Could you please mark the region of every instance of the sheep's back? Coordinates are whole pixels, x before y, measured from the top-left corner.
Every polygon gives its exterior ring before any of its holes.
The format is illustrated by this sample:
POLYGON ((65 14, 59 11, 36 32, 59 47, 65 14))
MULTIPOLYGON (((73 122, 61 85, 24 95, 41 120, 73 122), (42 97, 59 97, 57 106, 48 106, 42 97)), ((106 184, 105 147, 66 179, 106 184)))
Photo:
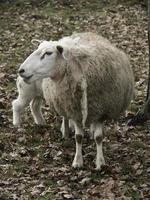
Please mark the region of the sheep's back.
POLYGON ((87 81, 87 89, 88 111, 89 113, 87 121, 91 120, 102 119, 100 120, 109 119, 113 119, 117 118, 120 114, 122 112, 126 109, 130 102, 133 94, 133 75, 128 58, 125 54, 116 48, 111 46, 111 43, 109 48, 106 44, 106 47, 101 48, 97 48, 97 55, 93 60, 92 56, 90 61, 88 59, 87 68, 85 72, 85 76, 87 81))

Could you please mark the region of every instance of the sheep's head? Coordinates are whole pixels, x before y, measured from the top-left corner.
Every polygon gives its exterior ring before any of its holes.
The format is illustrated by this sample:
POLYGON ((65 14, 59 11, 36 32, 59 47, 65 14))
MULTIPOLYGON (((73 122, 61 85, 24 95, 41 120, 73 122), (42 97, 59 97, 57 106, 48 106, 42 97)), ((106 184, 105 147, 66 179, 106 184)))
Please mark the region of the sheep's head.
POLYGON ((20 67, 19 71, 19 75, 23 78, 25 82, 30 83, 39 79, 41 79, 49 77, 53 79, 53 80, 57 80, 61 79, 61 78, 64 73, 65 69, 60 66, 66 66, 61 63, 68 62, 71 66, 71 62, 74 62, 74 64, 71 70, 72 70, 72 75, 76 78, 74 79, 79 79, 82 73, 82 70, 80 69, 80 65, 77 65, 78 60, 83 60, 89 56, 87 52, 86 51, 86 47, 82 46, 78 44, 79 38, 79 37, 72 39, 68 37, 64 37, 64 38, 58 41, 43 41, 39 46, 23 63, 20 67))
POLYGON ((43 41, 35 51, 30 55, 27 58, 22 64, 19 69, 19 75, 23 78, 25 82, 30 83, 36 80, 41 79, 48 77, 53 77, 56 72, 56 67, 57 69, 56 63, 58 59, 59 58, 63 57, 63 47, 57 44, 59 43, 55 41, 43 41))

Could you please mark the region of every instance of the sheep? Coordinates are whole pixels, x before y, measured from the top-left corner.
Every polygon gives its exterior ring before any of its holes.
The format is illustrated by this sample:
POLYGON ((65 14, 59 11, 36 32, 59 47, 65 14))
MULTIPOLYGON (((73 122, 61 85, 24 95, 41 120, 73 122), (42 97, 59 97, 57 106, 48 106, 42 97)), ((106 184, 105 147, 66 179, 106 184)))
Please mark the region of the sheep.
MULTIPOLYGON (((19 94, 17 99, 16 99, 12 102, 13 116, 13 125, 17 127, 20 131, 21 127, 21 113, 23 112, 24 108, 28 106, 30 104, 31 113, 32 113, 35 123, 40 125, 44 125, 45 123, 45 119, 44 119, 41 111, 41 107, 43 99, 42 84, 42 80, 39 80, 31 84, 30 85, 25 82, 22 77, 18 76, 17 79, 16 83, 18 91, 19 94)), ((44 47, 45 43, 47 46, 48 41, 34 41, 33 39, 32 43, 36 42, 40 43, 39 47, 38 48, 44 47)))
POLYGON ((43 99, 42 88, 41 81, 37 81, 31 84, 28 84, 24 82, 23 78, 21 78, 20 75, 17 79, 17 86, 18 92, 19 94, 17 99, 12 102, 13 114, 13 125, 19 128, 20 130, 21 126, 21 113, 23 112, 24 108, 28 106, 30 102, 30 104, 31 112, 33 116, 34 120, 36 124, 41 124, 41 125, 45 124, 45 121, 41 112, 41 107, 43 99))
POLYGON ((103 125, 105 120, 117 119, 124 110, 128 107, 133 95, 134 82, 133 73, 128 58, 126 54, 113 45, 106 39, 101 36, 94 33, 86 32, 88 33, 80 33, 72 34, 67 41, 62 39, 57 41, 52 42, 43 48, 35 50, 23 63, 20 67, 19 72, 20 76, 27 82, 31 84, 36 81, 43 78, 43 82, 42 85, 44 98, 48 101, 52 101, 55 109, 58 114, 72 121, 75 129, 76 151, 72 166, 76 168, 83 166, 82 148, 83 133, 85 127, 89 127, 91 132, 94 136, 97 151, 96 158, 96 169, 100 171, 105 162, 102 149, 103 133, 103 125), (76 39, 76 43, 72 41, 76 39))

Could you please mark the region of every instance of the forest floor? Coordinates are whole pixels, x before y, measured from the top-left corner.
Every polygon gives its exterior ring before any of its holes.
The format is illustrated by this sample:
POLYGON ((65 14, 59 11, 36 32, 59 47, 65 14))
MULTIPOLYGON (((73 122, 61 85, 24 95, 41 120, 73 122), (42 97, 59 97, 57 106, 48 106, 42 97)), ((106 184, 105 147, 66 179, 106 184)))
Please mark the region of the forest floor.
POLYGON ((15 1, 6 1, 0 2, 0 111, 1 115, 0 128, 0 200, 7 200, 13 199, 22 200, 26 200, 30 199, 39 200, 61 200, 65 199, 76 200, 150 200, 150 141, 149 122, 141 126, 131 127, 127 127, 122 115, 117 126, 113 122, 107 126, 104 142, 104 153, 107 165, 101 172, 95 172, 94 165, 96 150, 94 142, 89 139, 89 133, 85 134, 84 144, 83 144, 84 168, 77 170, 73 169, 71 165, 75 151, 75 143, 73 135, 70 139, 65 141, 61 137, 60 129, 61 119, 50 114, 47 106, 43 106, 43 113, 48 125, 44 127, 39 127, 34 124, 29 108, 26 109, 22 126, 26 131, 20 133, 12 124, 12 112, 11 103, 17 96, 16 84, 17 72, 18 67, 24 60, 35 48, 31 43, 31 39, 35 38, 38 39, 54 40, 75 32, 95 31, 106 37, 117 46, 122 49, 129 55, 135 76, 135 97, 129 109, 128 114, 135 113, 144 102, 146 91, 148 68, 147 22, 147 17, 146 8, 139 4, 114 4, 96 0, 90 1, 86 0, 58 1, 54 0, 48 1, 23 1, 19 0, 15 1))

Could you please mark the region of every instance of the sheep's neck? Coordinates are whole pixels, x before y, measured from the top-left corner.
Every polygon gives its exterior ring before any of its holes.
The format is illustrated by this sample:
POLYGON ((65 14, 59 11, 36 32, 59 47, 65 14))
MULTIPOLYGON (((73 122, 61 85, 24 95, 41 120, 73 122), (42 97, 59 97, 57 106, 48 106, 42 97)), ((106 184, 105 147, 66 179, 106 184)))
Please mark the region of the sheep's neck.
POLYGON ((53 80, 55 82, 61 82, 63 79, 65 75, 65 70, 62 74, 59 70, 58 72, 55 72, 50 75, 51 80, 53 80))

